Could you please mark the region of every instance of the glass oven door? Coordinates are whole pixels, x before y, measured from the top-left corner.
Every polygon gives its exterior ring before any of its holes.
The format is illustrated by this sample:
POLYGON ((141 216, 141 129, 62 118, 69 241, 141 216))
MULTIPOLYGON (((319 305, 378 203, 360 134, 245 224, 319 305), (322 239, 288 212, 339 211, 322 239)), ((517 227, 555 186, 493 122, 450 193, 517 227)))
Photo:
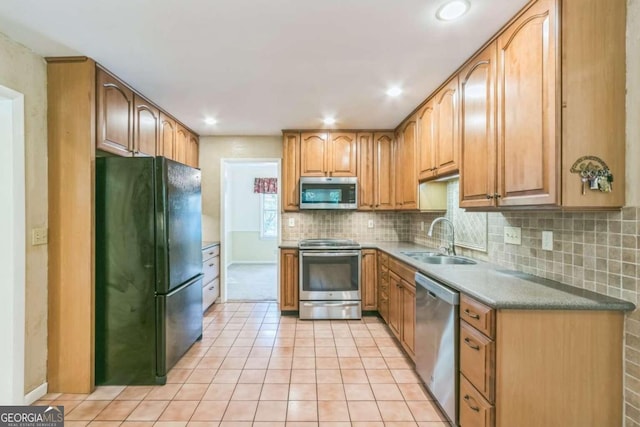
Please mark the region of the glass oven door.
POLYGON ((333 300, 360 300, 360 264, 361 254, 360 250, 308 251, 301 250, 300 255, 300 300, 312 301, 333 300))

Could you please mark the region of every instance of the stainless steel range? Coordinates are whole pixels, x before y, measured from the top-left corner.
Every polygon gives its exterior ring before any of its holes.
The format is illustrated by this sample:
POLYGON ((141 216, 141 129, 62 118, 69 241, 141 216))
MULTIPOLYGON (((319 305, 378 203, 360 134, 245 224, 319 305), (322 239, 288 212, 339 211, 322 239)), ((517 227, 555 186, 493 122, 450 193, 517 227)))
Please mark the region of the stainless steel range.
POLYGON ((361 290, 360 281, 361 247, 358 243, 352 240, 334 239, 307 239, 299 242, 300 256, 300 305, 299 314, 301 319, 361 319, 361 290))

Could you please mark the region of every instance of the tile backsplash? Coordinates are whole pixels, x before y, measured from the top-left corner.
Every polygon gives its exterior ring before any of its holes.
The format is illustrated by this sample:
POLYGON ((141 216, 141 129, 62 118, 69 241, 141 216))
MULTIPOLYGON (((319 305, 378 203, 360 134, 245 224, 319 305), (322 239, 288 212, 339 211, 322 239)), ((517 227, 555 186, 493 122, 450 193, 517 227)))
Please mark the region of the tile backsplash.
MULTIPOLYGON (((640 253, 640 207, 627 207, 620 211, 602 212, 559 212, 537 211, 494 212, 486 214, 487 228, 487 251, 457 247, 458 254, 470 256, 510 268, 626 300, 640 306, 640 290, 638 285, 640 253), (504 226, 521 227, 522 245, 504 244, 504 226), (542 231, 553 231, 553 251, 542 250, 542 231)), ((426 235, 432 221, 443 213, 378 213, 372 212, 314 211, 299 213, 285 213, 282 217, 282 240, 294 240, 319 237, 351 238, 361 241, 409 241, 433 247, 442 246, 446 228, 438 224, 432 238, 426 235), (295 227, 288 227, 288 218, 294 218, 295 227), (370 220, 374 221, 374 228, 367 228, 370 220)), ((625 329, 625 427, 640 427, 640 309, 626 315, 625 329)), ((448 190, 448 199, 457 198, 457 191, 448 190)), ((461 220, 472 225, 476 218, 469 221, 461 220)), ((469 215, 465 211, 455 215, 469 215)))

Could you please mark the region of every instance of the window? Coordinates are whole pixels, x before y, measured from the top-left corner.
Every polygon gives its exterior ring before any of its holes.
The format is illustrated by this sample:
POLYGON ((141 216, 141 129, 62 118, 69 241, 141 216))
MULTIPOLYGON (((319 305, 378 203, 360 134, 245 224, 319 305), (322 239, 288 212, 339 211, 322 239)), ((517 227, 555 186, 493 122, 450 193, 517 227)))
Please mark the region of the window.
POLYGON ((275 239, 277 236, 277 229, 278 225, 277 214, 278 205, 277 194, 271 194, 261 193, 261 226, 260 235, 262 239, 275 239))

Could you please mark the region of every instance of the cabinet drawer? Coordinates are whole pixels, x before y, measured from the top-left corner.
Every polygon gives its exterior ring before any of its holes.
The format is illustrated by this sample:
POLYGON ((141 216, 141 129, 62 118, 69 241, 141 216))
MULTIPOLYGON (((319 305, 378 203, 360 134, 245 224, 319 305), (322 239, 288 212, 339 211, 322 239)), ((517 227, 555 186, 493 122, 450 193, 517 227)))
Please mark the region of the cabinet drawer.
POLYGON ((202 256, 203 262, 204 262, 216 256, 219 256, 220 251, 220 247, 221 246, 218 245, 211 247, 202 250, 202 256))
POLYGON ((208 260, 203 263, 203 275, 204 273, 203 284, 207 284, 211 281, 219 276, 219 263, 220 257, 215 257, 208 260))
POLYGON ((215 279, 203 287, 202 290, 203 312, 212 304, 213 304, 218 297, 220 292, 219 285, 219 279, 215 279))
POLYGON ((399 261, 394 258, 389 258, 389 269, 405 280, 407 282, 414 286, 415 276, 416 270, 400 261, 399 261))
POLYGON ((482 396, 464 376, 460 374, 459 421, 460 427, 492 427, 494 424, 494 407, 482 397, 482 396))
POLYGON ((460 323, 460 371, 475 387, 490 402, 494 402, 494 377, 495 343, 483 335, 464 321, 460 323))
POLYGON ((487 336, 493 339, 495 338, 495 310, 463 294, 460 301, 460 318, 487 336))

